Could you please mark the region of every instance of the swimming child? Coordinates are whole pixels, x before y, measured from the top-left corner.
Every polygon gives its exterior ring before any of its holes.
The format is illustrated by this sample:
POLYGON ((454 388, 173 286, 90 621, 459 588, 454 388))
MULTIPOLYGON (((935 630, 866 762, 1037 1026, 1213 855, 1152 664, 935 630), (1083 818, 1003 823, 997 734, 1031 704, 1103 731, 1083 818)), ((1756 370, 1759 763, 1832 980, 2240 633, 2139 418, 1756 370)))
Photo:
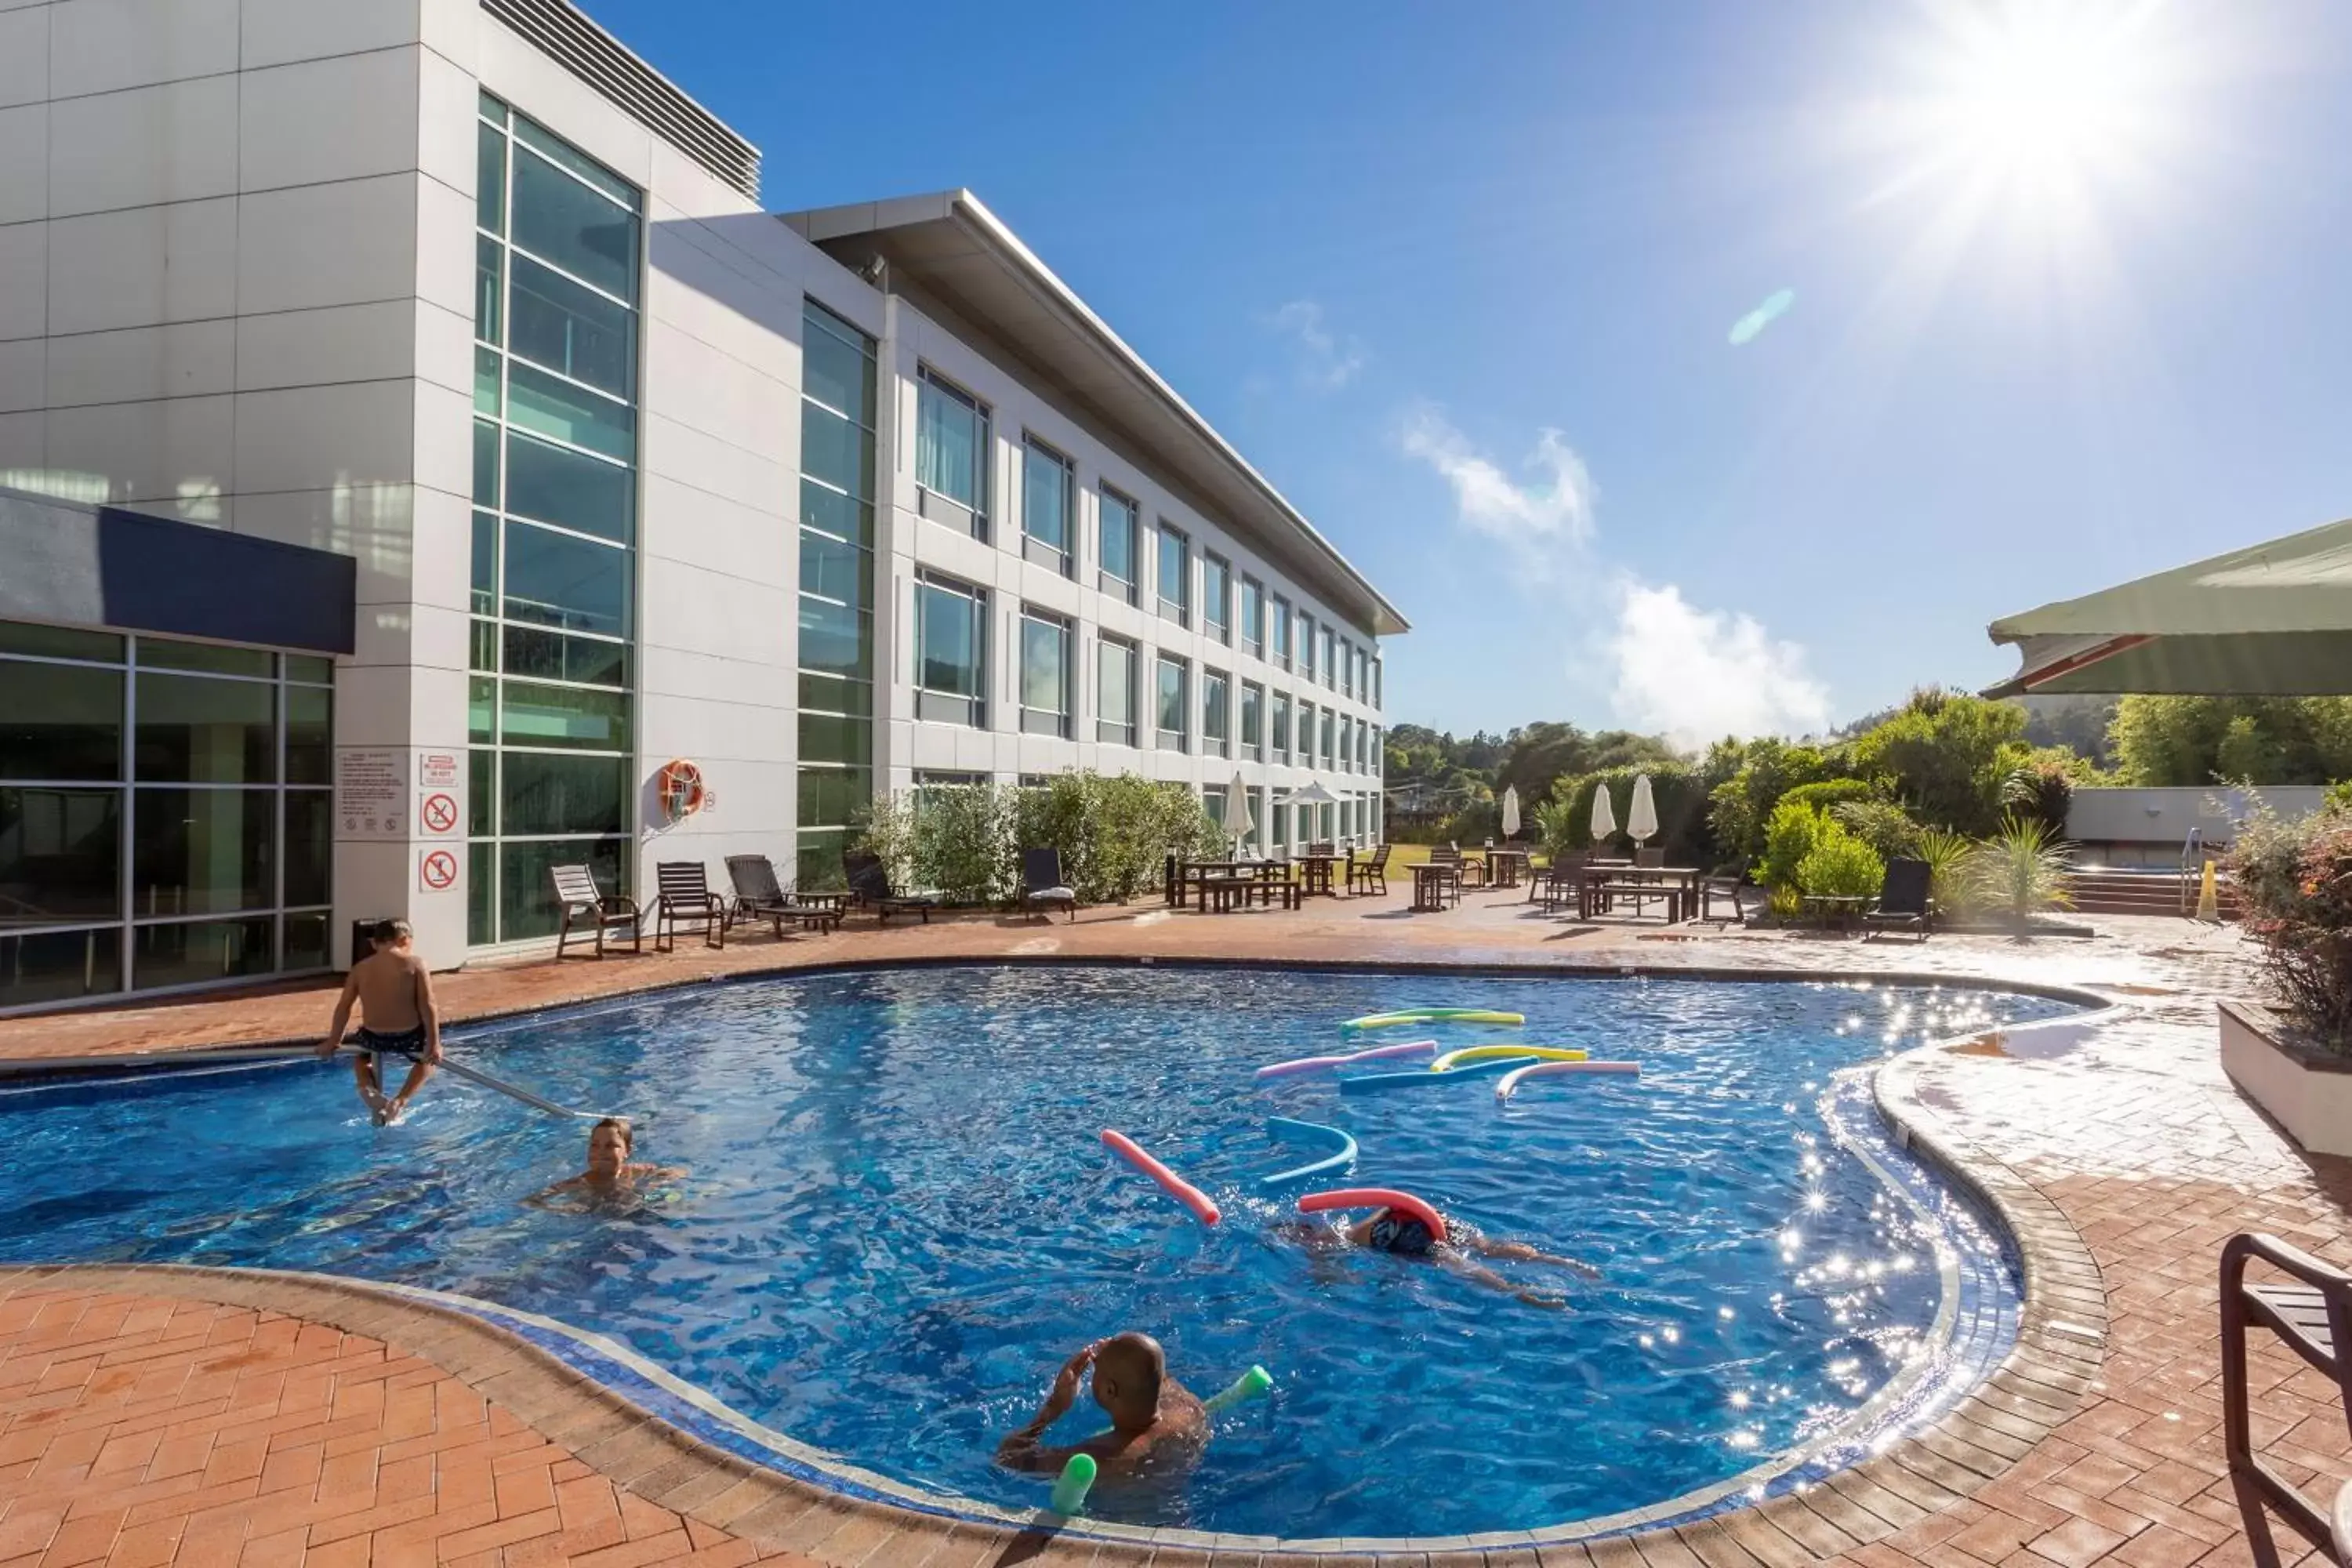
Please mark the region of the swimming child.
POLYGON ((525 1201, 534 1206, 546 1206, 549 1200, 567 1195, 579 1197, 587 1206, 607 1204, 618 1198, 639 1196, 646 1184, 686 1175, 686 1170, 632 1162, 634 1133, 626 1121, 608 1116, 597 1121, 590 1130, 585 1169, 579 1174, 556 1183, 525 1201))
POLYGON ((1507 1292, 1527 1304, 1550 1309, 1564 1309, 1566 1300, 1556 1295, 1520 1288, 1472 1258, 1559 1267, 1588 1279, 1600 1278, 1599 1270, 1582 1261, 1546 1253, 1526 1243, 1491 1240, 1466 1224, 1448 1218, 1446 1239, 1441 1242, 1421 1218, 1398 1209, 1384 1206, 1367 1218, 1348 1226, 1304 1221, 1285 1228, 1308 1247, 1318 1249, 1349 1245, 1408 1258, 1427 1258, 1480 1284, 1507 1292))
POLYGON ((1060 1370, 1044 1404, 1028 1424, 1001 1442, 996 1463, 1015 1470, 1058 1472, 1074 1454, 1088 1454, 1106 1475, 1137 1475, 1148 1469, 1190 1469, 1208 1439, 1211 1425, 1202 1403, 1167 1373, 1163 1348, 1150 1335, 1130 1331, 1088 1345, 1073 1355, 1060 1370), (1092 1368, 1092 1397, 1111 1419, 1111 1429, 1069 1447, 1043 1447, 1038 1439, 1075 1404, 1079 1378, 1092 1368))
POLYGON ((359 1052, 353 1068, 358 1090, 378 1126, 397 1122, 443 1056, 437 1007, 427 966, 413 949, 413 931, 405 921, 389 920, 378 923, 369 933, 370 953, 354 961, 334 1010, 329 1036, 316 1052, 322 1058, 331 1058, 342 1046, 356 1002, 363 1022, 352 1038, 359 1052), (385 1059, 401 1058, 412 1064, 397 1096, 387 1100, 383 1091, 385 1059))

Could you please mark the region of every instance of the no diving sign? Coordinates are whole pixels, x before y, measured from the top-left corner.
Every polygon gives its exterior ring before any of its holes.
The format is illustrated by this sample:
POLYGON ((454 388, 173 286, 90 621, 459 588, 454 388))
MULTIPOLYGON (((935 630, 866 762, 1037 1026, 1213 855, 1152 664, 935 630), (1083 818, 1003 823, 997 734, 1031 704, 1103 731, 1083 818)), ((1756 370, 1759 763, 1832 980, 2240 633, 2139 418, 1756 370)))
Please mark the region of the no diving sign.
POLYGON ((420 800, 419 816, 421 826, 426 834, 449 835, 456 833, 458 825, 459 810, 454 795, 445 792, 433 792, 423 795, 420 800))
POLYGON ((458 873, 458 866, 455 852, 446 849, 431 849, 421 855, 418 864, 418 887, 420 891, 435 892, 446 890, 453 887, 458 873))

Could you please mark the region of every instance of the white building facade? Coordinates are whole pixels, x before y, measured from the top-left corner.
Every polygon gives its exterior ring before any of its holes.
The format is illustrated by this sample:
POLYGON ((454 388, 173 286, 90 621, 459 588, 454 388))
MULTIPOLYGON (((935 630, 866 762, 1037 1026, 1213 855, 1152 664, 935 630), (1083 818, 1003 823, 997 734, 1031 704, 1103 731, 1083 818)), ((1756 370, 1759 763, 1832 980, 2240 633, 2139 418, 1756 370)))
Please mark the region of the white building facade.
POLYGON ((1381 638, 1406 628, 1388 601, 968 193, 776 217, 758 201, 759 153, 561 0, 0 0, 0 1010, 338 965, 353 920, 404 916, 436 964, 546 938, 557 922, 548 868, 586 863, 604 885, 649 894, 656 863, 765 853, 786 879, 828 881, 858 806, 876 792, 1088 767, 1183 781, 1217 795, 1240 773, 1262 845, 1378 834, 1381 638), (662 786, 677 762, 701 778, 699 810, 662 786), (1286 797, 1311 782, 1338 798, 1309 821, 1286 797))

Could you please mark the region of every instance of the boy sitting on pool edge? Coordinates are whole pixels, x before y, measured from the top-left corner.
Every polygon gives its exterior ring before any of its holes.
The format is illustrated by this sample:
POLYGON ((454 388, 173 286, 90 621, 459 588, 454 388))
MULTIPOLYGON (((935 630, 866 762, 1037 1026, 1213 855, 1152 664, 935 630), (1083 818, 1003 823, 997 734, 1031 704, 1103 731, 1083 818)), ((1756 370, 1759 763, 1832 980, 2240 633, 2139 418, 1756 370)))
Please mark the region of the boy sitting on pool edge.
POLYGON ((1044 1404, 1028 1424, 1001 1442, 995 1462, 1016 1471, 1058 1472, 1075 1454, 1089 1455, 1106 1475, 1131 1475, 1164 1466, 1190 1468, 1209 1437, 1210 1421, 1202 1402, 1167 1373, 1164 1352, 1155 1338, 1131 1331, 1084 1346, 1061 1368, 1044 1404), (1092 1367, 1092 1397, 1111 1419, 1111 1429, 1067 1448, 1041 1447, 1039 1439, 1075 1403, 1079 1377, 1092 1367))
POLYGON ((413 930, 405 921, 385 920, 368 931, 369 953, 356 955, 332 1015, 330 1034, 316 1055, 329 1059, 342 1047, 355 1003, 363 1020, 353 1039, 358 1051, 353 1071, 358 1091, 378 1127, 397 1121, 443 1056, 438 1013, 428 968, 413 949, 413 930), (383 1092, 383 1060, 398 1057, 412 1064, 397 1097, 387 1100, 383 1092))

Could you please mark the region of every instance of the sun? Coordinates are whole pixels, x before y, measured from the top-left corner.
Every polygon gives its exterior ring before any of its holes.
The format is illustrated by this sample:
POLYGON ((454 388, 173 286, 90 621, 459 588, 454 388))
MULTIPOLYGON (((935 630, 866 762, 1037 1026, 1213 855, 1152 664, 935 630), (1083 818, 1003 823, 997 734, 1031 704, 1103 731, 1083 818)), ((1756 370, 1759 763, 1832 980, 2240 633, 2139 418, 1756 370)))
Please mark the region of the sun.
POLYGON ((1978 7, 1955 16, 1943 82, 1925 104, 1929 133, 1954 163, 1979 177, 2028 184, 2052 184, 2119 172, 2141 152, 2160 98, 2152 24, 2159 13, 2150 5, 2105 6, 2044 0, 2041 3, 1978 7))

